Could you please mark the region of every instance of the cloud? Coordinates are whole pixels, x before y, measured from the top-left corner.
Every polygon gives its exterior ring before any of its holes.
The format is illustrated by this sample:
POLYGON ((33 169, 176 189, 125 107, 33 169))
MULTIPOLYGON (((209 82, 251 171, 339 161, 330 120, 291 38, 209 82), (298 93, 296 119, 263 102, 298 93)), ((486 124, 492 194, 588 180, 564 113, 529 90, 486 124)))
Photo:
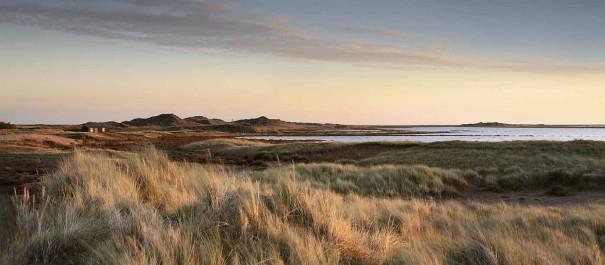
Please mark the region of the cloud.
MULTIPOLYGON (((324 37, 319 37, 291 24, 284 17, 257 15, 239 12, 231 5, 216 2, 196 0, 115 0, 111 1, 91 0, 86 2, 63 0, 32 1, 28 0, 4 0, 0 5, 0 23, 8 23, 35 26, 51 30, 56 30, 108 38, 142 41, 162 45, 185 47, 227 50, 232 52, 271 55, 282 57, 305 59, 404 69, 442 67, 478 67, 499 68, 522 71, 544 71, 574 68, 573 66, 556 66, 528 63, 508 62, 493 62, 461 57, 441 52, 413 49, 403 46, 357 41, 332 40, 324 37)), ((350 32, 404 38, 403 34, 390 30, 370 28, 347 28, 350 32)))
POLYGON ((353 27, 347 26, 349 27, 341 27, 342 31, 356 34, 382 37, 393 38, 403 40, 407 40, 411 38, 408 35, 404 34, 399 31, 390 29, 379 28, 369 27, 353 27))

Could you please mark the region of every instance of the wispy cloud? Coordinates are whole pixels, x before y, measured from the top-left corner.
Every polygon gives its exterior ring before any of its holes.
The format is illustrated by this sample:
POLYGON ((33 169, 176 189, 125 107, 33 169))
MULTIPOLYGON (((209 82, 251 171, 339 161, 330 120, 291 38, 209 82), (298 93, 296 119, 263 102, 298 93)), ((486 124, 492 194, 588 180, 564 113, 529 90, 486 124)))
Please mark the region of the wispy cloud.
MULTIPOLYGON (((603 71, 604 67, 579 67, 562 65, 558 66, 530 63, 508 62, 499 62, 473 59, 435 51, 429 51, 409 48, 402 45, 390 45, 352 40, 348 41, 336 40, 315 36, 304 29, 291 25, 288 20, 278 16, 254 15, 240 12, 234 7, 223 3, 195 0, 117 0, 109 1, 93 0, 84 2, 48 0, 44 1, 18 0, 4 0, 0 5, 0 23, 8 23, 28 25, 80 34, 110 38, 143 41, 163 45, 199 48, 219 49, 242 53, 252 53, 296 58, 405 69, 433 67, 481 67, 498 68, 521 71, 545 71, 567 69, 603 71)), ((392 30, 369 28, 347 28, 352 32, 393 37, 404 39, 405 35, 392 30)))
POLYGON ((396 30, 383 28, 367 27, 355 27, 347 26, 345 27, 339 27, 342 31, 361 35, 365 35, 383 37, 398 39, 403 40, 409 40, 411 37, 401 32, 396 30))

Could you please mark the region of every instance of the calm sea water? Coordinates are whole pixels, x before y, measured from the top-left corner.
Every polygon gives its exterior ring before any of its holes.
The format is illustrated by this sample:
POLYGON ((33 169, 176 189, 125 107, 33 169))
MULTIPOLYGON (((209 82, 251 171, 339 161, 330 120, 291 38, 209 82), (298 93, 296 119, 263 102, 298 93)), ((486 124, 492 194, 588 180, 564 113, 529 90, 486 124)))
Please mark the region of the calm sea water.
POLYGON ((258 136, 242 137, 248 139, 283 140, 310 140, 340 142, 362 142, 385 141, 404 141, 427 142, 452 141, 484 141, 488 142, 511 141, 546 140, 555 141, 591 140, 600 141, 605 141, 605 128, 490 128, 468 127, 412 127, 410 128, 388 128, 394 130, 402 130, 422 132, 427 132, 429 133, 392 136, 273 136, 269 135, 265 136, 258 136))

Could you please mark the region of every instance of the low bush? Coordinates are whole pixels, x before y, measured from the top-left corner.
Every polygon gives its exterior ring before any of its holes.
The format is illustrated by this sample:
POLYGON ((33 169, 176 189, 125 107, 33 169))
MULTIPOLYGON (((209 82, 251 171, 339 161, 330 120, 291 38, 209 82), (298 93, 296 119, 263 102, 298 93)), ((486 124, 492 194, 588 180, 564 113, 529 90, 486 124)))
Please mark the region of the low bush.
POLYGON ((15 125, 8 122, 0 122, 0 129, 15 129, 16 127, 15 125))
POLYGON ((568 196, 570 192, 568 188, 561 186, 555 186, 549 190, 548 193, 549 195, 562 197, 567 196, 568 196))

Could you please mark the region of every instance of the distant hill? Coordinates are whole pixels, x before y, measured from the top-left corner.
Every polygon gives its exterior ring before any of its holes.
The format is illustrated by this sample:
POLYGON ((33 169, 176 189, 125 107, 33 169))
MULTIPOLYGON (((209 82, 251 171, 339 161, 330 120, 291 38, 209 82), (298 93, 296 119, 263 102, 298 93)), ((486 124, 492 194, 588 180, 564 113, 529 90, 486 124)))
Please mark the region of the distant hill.
POLYGON ((122 123, 132 126, 141 127, 178 127, 193 126, 197 123, 182 119, 176 115, 172 114, 162 114, 147 118, 139 118, 128 121, 122 123))
POLYGON ((260 117, 251 119, 244 119, 235 121, 231 124, 235 124, 250 127, 259 132, 281 131, 294 130, 320 129, 325 128, 327 129, 336 127, 336 125, 332 124, 307 123, 303 123, 283 121, 279 119, 271 119, 264 116, 260 117))
POLYGON ((186 121, 193 122, 198 124, 207 125, 222 125, 227 124, 227 122, 223 120, 219 119, 214 119, 208 118, 204 116, 192 116, 194 117, 190 117, 183 119, 186 121))
POLYGON ((259 133, 282 132, 296 130, 316 130, 336 128, 340 125, 330 124, 308 123, 289 122, 278 119, 273 119, 263 116, 257 118, 245 119, 229 122, 220 119, 210 118, 203 116, 194 116, 183 119, 174 114, 161 114, 159 115, 146 118, 138 118, 120 123, 112 121, 106 122, 88 122, 81 125, 97 125, 101 124, 105 127, 111 129, 120 129, 133 130, 139 128, 170 130, 179 130, 184 129, 189 130, 210 131, 214 131, 234 133, 259 133))
POLYGON ((107 128, 125 128, 129 127, 128 125, 121 123, 113 121, 108 121, 106 122, 88 122, 81 125, 84 126, 103 126, 107 128))
POLYGON ((290 124, 289 122, 285 122, 278 119, 270 119, 264 116, 259 117, 251 119, 244 119, 235 121, 234 123, 242 125, 253 126, 278 126, 290 124))

